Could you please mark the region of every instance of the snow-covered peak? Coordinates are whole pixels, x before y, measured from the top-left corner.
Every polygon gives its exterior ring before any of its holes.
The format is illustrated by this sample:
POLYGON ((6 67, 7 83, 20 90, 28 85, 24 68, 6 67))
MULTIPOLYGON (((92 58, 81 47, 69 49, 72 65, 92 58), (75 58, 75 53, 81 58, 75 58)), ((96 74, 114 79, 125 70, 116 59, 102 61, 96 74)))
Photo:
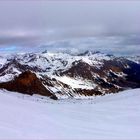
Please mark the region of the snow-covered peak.
POLYGON ((101 66, 102 62, 102 60, 108 60, 112 59, 112 57, 103 53, 96 51, 87 51, 80 55, 70 54, 72 53, 58 52, 50 52, 46 50, 45 51, 38 53, 21 53, 9 56, 6 56, 0 57, 0 66, 1 68, 4 64, 9 63, 9 62, 14 60, 19 63, 23 65, 27 65, 31 67, 37 67, 43 71, 46 71, 48 75, 55 73, 55 71, 62 70, 66 70, 72 67, 72 64, 75 62, 81 61, 88 64, 92 66, 93 65, 97 67, 101 66))
POLYGON ((140 56, 127 56, 126 58, 129 60, 134 62, 140 64, 140 56))
POLYGON ((100 51, 91 51, 87 50, 83 52, 78 54, 78 56, 88 56, 101 53, 100 51))

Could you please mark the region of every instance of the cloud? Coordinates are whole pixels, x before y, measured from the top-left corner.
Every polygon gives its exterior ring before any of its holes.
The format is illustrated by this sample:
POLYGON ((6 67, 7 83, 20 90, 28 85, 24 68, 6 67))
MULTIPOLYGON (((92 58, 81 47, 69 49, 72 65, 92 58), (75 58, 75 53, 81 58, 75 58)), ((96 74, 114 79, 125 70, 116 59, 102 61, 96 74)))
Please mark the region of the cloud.
POLYGON ((131 37, 117 36, 108 36, 104 37, 98 36, 100 37, 79 38, 81 39, 71 39, 59 41, 53 41, 46 44, 40 46, 39 48, 40 50, 44 50, 46 49, 49 51, 57 52, 61 51, 66 52, 72 52, 76 53, 81 52, 88 50, 96 51, 100 51, 104 53, 107 53, 117 55, 139 55, 140 49, 140 43, 136 45, 134 44, 130 44, 124 43, 131 37))
MULTIPOLYGON (((66 40, 71 39, 86 38, 86 43, 80 44, 75 47, 81 50, 88 49, 100 49, 104 51, 115 52, 115 50, 120 53, 124 53, 125 51, 130 54, 139 51, 140 37, 140 27, 139 29, 140 21, 139 19, 140 15, 140 1, 27 1, 0 1, 0 20, 1 18, 0 27, 0 47, 1 49, 6 47, 9 48, 9 46, 16 46, 17 51, 34 51, 40 50, 45 48, 40 48, 41 44, 45 45, 52 41, 66 40), (93 39, 90 44, 87 40, 90 36, 93 39)), ((59 45, 59 44, 52 47, 52 50, 59 49, 63 50, 71 47, 72 44, 66 43, 59 45)))

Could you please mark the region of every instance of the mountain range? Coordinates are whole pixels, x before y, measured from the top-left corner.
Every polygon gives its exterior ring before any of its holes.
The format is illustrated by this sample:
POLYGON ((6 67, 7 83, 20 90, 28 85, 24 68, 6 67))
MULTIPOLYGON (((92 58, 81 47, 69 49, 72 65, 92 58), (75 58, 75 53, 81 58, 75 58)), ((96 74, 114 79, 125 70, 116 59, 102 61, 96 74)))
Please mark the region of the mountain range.
POLYGON ((48 96, 53 99, 66 98, 91 98, 97 95, 103 95, 111 93, 117 93, 117 92, 132 88, 140 88, 140 56, 124 57, 119 57, 112 55, 105 54, 100 52, 88 51, 82 52, 84 53, 74 54, 63 52, 51 53, 45 50, 45 51, 38 53, 28 53, 8 54, 4 54, 0 56, 0 88, 18 92, 31 95, 35 94, 39 94, 44 96, 48 96))

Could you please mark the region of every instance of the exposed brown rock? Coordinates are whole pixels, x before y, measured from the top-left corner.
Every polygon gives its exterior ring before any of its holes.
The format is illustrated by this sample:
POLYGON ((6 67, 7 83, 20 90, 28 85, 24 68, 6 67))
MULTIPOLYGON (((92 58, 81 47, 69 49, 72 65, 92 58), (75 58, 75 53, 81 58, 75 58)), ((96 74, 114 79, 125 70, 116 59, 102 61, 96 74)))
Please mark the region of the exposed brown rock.
POLYGON ((42 83, 37 77, 35 74, 30 71, 25 71, 27 72, 24 72, 17 77, 13 80, 8 82, 2 83, 0 83, 0 88, 2 88, 6 89, 10 91, 14 91, 19 92, 25 94, 33 95, 34 94, 38 94, 43 96, 47 96, 51 98, 51 99, 55 99, 56 101, 57 97, 48 90, 45 87, 42 83))
POLYGON ((99 91, 97 91, 93 89, 75 89, 75 92, 81 95, 90 96, 102 95, 103 94, 99 91))

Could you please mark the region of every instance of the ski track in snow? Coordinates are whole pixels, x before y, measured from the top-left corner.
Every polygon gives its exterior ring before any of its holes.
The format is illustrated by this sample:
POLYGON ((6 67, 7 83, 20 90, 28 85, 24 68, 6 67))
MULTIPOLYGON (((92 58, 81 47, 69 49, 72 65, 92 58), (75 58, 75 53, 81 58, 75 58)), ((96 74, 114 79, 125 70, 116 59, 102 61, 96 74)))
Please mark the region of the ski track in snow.
POLYGON ((103 96, 98 96, 91 100, 84 100, 68 99, 55 101, 49 99, 45 97, 42 100, 42 97, 37 95, 35 96, 22 95, 17 93, 0 90, 0 139, 17 139, 21 138, 28 139, 140 139, 140 132, 139 134, 140 127, 140 89, 130 90, 121 92, 116 94, 112 94, 103 96))

